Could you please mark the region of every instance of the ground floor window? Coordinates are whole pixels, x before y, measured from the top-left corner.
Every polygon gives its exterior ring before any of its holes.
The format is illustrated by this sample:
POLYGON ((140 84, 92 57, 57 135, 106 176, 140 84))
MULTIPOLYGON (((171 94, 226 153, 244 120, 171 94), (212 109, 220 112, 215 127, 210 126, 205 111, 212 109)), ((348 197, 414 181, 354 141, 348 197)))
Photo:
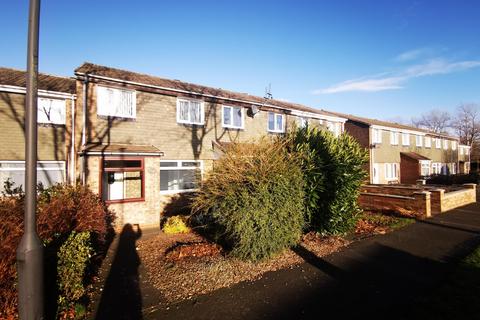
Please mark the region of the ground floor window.
POLYGON ((119 158, 103 159, 102 170, 102 197, 105 201, 114 202, 144 201, 144 167, 142 158, 137 159, 119 158))
POLYGON ((385 163, 385 179, 388 180, 393 180, 398 179, 398 164, 396 163, 385 163))
POLYGON ((440 163, 432 163, 432 174, 441 174, 442 168, 442 164, 440 163))
POLYGON ((162 160, 160 163, 160 189, 161 193, 170 193, 190 191, 196 190, 198 186, 198 182, 201 178, 202 170, 202 161, 195 161, 189 160, 185 161, 167 160, 162 160))
MULTIPOLYGON (((37 161, 37 184, 42 184, 45 188, 56 184, 65 182, 65 161, 37 161)), ((24 190, 25 180, 25 161, 0 161, 0 190, 2 190, 6 181, 9 180, 14 183, 14 187, 22 186, 24 190)))
POLYGON ((430 176, 431 172, 430 166, 430 162, 428 161, 422 161, 420 162, 421 168, 421 176, 425 177, 426 176, 430 176))

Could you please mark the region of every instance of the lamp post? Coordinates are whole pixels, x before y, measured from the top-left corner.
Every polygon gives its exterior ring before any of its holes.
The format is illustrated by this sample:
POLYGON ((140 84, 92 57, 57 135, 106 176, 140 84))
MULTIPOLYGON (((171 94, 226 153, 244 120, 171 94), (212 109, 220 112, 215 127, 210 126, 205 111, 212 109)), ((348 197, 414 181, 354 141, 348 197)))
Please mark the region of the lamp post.
POLYGON ((19 315, 21 320, 43 319, 43 247, 36 231, 36 192, 37 174, 36 170, 37 164, 37 111, 38 55, 39 22, 40 0, 30 0, 29 15, 27 59, 27 71, 25 113, 25 135, 26 139, 25 148, 26 169, 25 192, 24 234, 17 249, 18 292, 19 302, 19 315))

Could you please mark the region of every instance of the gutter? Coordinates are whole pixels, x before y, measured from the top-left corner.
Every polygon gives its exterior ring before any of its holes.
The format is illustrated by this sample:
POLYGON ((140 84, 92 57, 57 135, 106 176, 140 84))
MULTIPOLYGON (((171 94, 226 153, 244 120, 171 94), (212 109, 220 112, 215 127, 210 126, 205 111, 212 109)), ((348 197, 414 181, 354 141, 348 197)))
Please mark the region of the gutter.
POLYGON ((70 153, 71 151, 70 158, 70 162, 71 166, 70 171, 70 182, 71 184, 75 184, 76 180, 75 167, 75 101, 72 96, 71 101, 71 127, 72 125, 71 134, 71 148, 70 153))
MULTIPOLYGON (((82 150, 86 145, 86 128, 87 118, 86 114, 87 110, 87 95, 88 77, 86 74, 84 79, 83 86, 83 95, 82 116, 82 142, 81 146, 82 150)), ((82 184, 82 185, 86 185, 86 159, 82 158, 81 174, 82 184)))

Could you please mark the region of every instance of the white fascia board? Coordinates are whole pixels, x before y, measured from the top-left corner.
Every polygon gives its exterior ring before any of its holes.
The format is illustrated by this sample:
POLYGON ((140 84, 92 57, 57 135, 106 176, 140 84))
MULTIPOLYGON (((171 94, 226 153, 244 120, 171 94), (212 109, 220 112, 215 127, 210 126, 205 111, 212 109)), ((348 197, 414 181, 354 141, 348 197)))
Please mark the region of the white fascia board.
POLYGON ((305 117, 317 119, 330 121, 335 122, 340 122, 345 123, 348 119, 344 118, 332 116, 322 114, 318 114, 314 113, 301 111, 292 109, 292 110, 291 114, 297 116, 301 117, 305 117))
POLYGON ((426 134, 426 133, 418 131, 405 129, 396 128, 384 126, 376 125, 371 125, 369 126, 373 129, 378 129, 395 132, 402 133, 407 133, 416 135, 425 136, 426 134))
MULTIPOLYGON (((243 103, 247 104, 273 108, 293 112, 295 111, 302 112, 295 109, 288 108, 276 106, 271 104, 232 98, 207 94, 193 91, 177 89, 166 87, 153 85, 132 81, 128 81, 119 79, 96 75, 81 73, 76 71, 75 75, 83 77, 108 81, 124 84, 128 84, 138 86, 162 90, 175 92, 188 94, 229 101, 243 103)), ((344 118, 339 118, 312 113, 310 114, 321 117, 318 119, 327 119, 331 117, 332 121, 339 121, 344 118), (338 120, 332 120, 337 118, 338 120)))
MULTIPOLYGON (((68 93, 62 92, 51 91, 39 89, 38 92, 38 96, 41 97, 53 98, 70 99, 76 99, 76 95, 68 93)), ((4 92, 17 93, 26 94, 26 88, 17 86, 5 85, 0 85, 0 92, 4 92)))

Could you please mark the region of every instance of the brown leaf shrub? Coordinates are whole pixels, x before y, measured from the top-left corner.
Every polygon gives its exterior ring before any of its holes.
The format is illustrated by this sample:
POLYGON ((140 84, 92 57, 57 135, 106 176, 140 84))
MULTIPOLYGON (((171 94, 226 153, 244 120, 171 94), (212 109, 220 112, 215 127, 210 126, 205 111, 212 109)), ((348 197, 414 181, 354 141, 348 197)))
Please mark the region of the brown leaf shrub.
MULTIPOLYGON (((113 220, 113 213, 109 211, 100 198, 86 187, 78 185, 74 186, 68 185, 57 185, 39 192, 37 206, 37 231, 46 248, 46 257, 48 252, 57 249, 48 246, 53 240, 68 236, 73 231, 79 232, 88 231, 92 233, 97 246, 101 244, 110 230, 113 220)), ((0 226, 0 319, 16 317, 17 309, 17 295, 16 284, 17 280, 16 269, 16 250, 23 234, 24 197, 20 196, 0 197, 0 218, 2 222, 0 226)))

